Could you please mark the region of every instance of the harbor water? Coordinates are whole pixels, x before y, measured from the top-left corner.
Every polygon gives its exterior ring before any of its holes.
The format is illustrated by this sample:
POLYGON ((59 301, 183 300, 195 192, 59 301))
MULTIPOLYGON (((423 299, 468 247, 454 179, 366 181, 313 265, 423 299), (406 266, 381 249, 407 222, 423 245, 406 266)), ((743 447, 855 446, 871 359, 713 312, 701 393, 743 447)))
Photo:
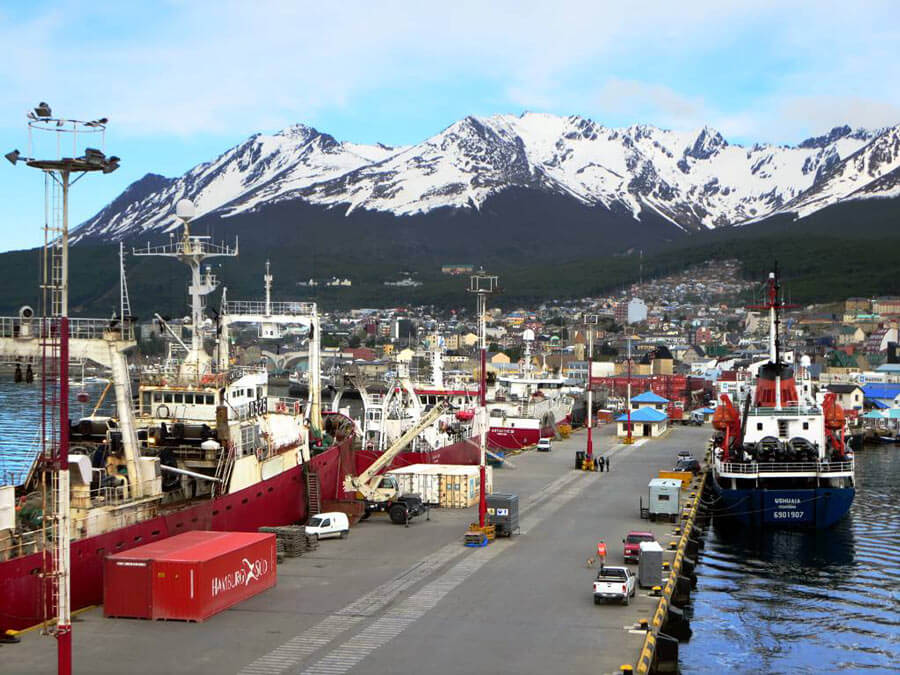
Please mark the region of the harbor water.
POLYGON ((698 586, 693 596, 693 638, 679 649, 682 673, 732 672, 747 673, 897 672, 897 656, 900 645, 900 447, 892 445, 868 447, 856 453, 858 490, 850 514, 831 529, 819 531, 764 530, 753 532, 713 522, 697 569, 698 586))
MULTIPOLYGON (((0 372, 0 453, 23 453, 36 446, 40 441, 42 410, 42 389, 40 381, 39 367, 35 367, 35 381, 31 383, 14 383, 12 370, 0 372)), ((106 386, 106 381, 93 379, 82 380, 79 373, 70 381, 70 417, 74 422, 82 417, 91 415, 97 405, 106 386), (78 400, 81 393, 87 394, 87 401, 83 402, 78 400)), ((115 408, 115 394, 110 390, 103 399, 96 413, 98 415, 113 415, 115 408)), ((0 484, 10 482, 10 476, 1 476, 0 484)))

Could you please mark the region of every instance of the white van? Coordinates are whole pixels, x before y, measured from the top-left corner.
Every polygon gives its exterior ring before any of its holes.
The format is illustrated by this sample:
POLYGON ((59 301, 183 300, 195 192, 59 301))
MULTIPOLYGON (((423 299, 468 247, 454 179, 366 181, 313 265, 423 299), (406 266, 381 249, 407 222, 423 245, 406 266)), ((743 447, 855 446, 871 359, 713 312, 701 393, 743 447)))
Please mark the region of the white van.
POLYGON ((537 450, 542 451, 551 452, 551 438, 540 438, 537 444, 537 450))
POLYGON ((349 522, 346 514, 339 512, 329 512, 316 515, 311 518, 306 526, 305 532, 308 535, 316 534, 319 539, 330 537, 336 537, 347 538, 349 531, 349 522))

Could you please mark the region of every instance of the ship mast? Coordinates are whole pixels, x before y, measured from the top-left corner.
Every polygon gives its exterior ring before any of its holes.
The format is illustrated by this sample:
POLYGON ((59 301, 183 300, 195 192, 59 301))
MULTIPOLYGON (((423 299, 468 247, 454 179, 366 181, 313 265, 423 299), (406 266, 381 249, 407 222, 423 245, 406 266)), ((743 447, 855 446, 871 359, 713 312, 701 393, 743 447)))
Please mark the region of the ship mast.
POLYGON ((207 236, 196 236, 190 234, 190 223, 196 211, 191 200, 183 199, 176 204, 176 217, 183 222, 183 232, 180 241, 175 241, 167 245, 152 247, 148 243, 146 248, 134 249, 133 254, 137 256, 151 256, 175 258, 191 269, 191 281, 188 289, 191 300, 192 337, 188 352, 182 365, 179 377, 188 382, 196 382, 200 376, 211 370, 211 359, 203 348, 202 335, 202 325, 204 318, 205 298, 219 286, 218 280, 208 267, 203 271, 203 263, 208 259, 214 257, 234 257, 238 255, 238 243, 236 238, 234 248, 224 243, 218 244, 211 242, 207 236))

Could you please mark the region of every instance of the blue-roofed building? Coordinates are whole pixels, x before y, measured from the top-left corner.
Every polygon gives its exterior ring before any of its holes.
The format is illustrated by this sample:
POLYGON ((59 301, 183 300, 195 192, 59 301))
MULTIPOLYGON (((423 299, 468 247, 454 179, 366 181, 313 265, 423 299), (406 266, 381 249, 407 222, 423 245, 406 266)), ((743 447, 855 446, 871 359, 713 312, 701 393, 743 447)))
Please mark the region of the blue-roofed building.
POLYGON ((900 407, 900 384, 882 383, 869 383, 863 386, 863 390, 866 404, 881 408, 883 407, 888 408, 900 407))
MULTIPOLYGON (((661 435, 667 430, 668 416, 664 411, 657 410, 650 406, 646 406, 632 411, 630 417, 633 437, 657 437, 661 435)), ((627 436, 628 428, 628 413, 620 415, 616 420, 618 436, 623 437, 627 436)))
POLYGON ((669 400, 654 393, 650 389, 637 395, 631 397, 631 406, 632 410, 637 410, 647 408, 659 411, 666 411, 669 404, 669 400))

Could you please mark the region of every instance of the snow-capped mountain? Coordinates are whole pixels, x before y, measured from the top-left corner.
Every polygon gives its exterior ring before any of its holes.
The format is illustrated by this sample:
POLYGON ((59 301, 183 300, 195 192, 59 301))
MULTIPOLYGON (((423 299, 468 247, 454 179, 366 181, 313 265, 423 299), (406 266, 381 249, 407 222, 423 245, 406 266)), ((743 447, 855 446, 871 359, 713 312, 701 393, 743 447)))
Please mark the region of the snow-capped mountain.
POLYGON ((176 200, 187 197, 196 203, 199 215, 211 214, 225 218, 292 199, 349 213, 365 210, 407 216, 449 207, 477 213, 488 199, 512 188, 562 195, 591 207, 631 213, 635 220, 652 211, 685 231, 740 224, 785 212, 795 212, 801 217, 839 201, 900 195, 900 126, 877 131, 841 127, 793 147, 765 145, 745 147, 730 144, 716 131, 707 127, 693 133, 669 131, 643 125, 612 129, 582 117, 527 113, 520 116, 467 117, 417 145, 405 147, 367 146, 343 142, 299 124, 272 136, 258 135, 174 180, 148 174, 75 232, 73 239, 120 239, 151 231, 165 231, 177 225, 172 213, 176 200))

